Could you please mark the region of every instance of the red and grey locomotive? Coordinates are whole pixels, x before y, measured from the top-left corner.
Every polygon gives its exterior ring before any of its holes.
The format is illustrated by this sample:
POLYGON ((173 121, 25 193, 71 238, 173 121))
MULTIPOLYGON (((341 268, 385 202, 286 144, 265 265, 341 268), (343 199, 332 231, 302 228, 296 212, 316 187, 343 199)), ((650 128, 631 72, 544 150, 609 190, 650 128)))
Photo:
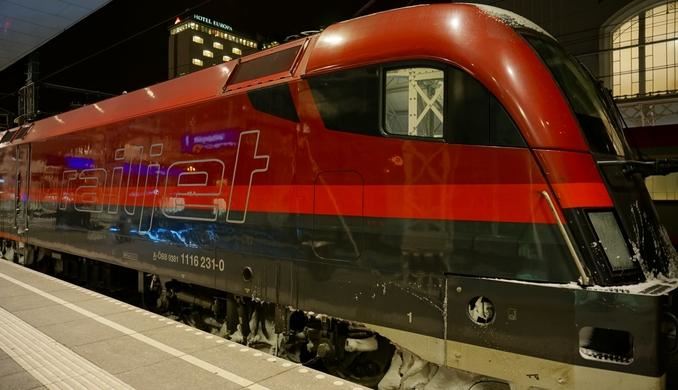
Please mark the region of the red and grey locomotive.
POLYGON ((475 373, 512 388, 553 389, 595 388, 662 389, 676 384, 676 257, 644 187, 641 171, 657 164, 636 161, 622 134, 622 122, 606 91, 542 29, 516 15, 491 7, 463 3, 402 8, 332 25, 319 34, 140 90, 9 130, 0 141, 0 185, 2 193, 2 237, 32 264, 75 257, 137 269, 161 282, 162 301, 189 301, 224 317, 230 332, 239 324, 245 339, 250 312, 272 319, 302 339, 279 346, 300 348, 303 359, 317 357, 334 372, 370 384, 384 374, 392 348, 385 338, 433 363, 475 373), (359 343, 377 334, 377 343, 359 343))

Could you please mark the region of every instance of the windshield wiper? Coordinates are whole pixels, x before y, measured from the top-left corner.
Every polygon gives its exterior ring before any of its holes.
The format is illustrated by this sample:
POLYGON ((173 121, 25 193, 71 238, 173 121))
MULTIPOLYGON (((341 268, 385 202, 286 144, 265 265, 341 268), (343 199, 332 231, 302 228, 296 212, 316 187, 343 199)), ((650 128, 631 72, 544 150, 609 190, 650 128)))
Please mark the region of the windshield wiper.
POLYGON ((614 117, 620 129, 627 129, 628 127, 624 118, 616 103, 614 102, 614 98, 611 90, 607 88, 603 85, 602 80, 599 83, 599 88, 600 92, 603 96, 603 101, 609 111, 614 117))
POLYGON ((667 175, 678 171, 678 159, 658 159, 656 160, 620 160, 598 161, 598 165, 617 165, 622 166, 623 173, 627 175, 639 174, 644 178, 649 176, 662 175, 667 175))

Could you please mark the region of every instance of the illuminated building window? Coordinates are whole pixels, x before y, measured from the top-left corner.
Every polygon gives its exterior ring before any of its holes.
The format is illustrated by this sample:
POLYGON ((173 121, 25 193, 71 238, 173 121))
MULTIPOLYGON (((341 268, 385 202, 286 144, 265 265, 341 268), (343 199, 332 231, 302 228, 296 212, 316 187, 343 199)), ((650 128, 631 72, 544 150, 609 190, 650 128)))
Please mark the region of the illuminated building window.
POLYGON ((193 58, 192 61, 193 64, 199 66, 203 66, 203 61, 200 59, 193 58))
POLYGON ((224 54, 223 59, 224 62, 232 60, 233 59, 229 56, 225 55, 224 54))
POLYGON ((223 50, 223 44, 219 42, 215 42, 214 41, 213 46, 215 49, 223 50))
POLYGON ((186 29, 185 25, 181 25, 183 26, 176 27, 171 29, 171 34, 174 35, 179 33, 184 30, 186 29))
POLYGON ((678 36, 678 1, 657 1, 654 5, 641 10, 618 22, 614 21, 610 24, 614 29, 610 30, 611 64, 611 78, 610 83, 615 97, 628 97, 663 94, 678 91, 678 45, 676 40, 678 36))
POLYGON ((203 38, 199 36, 195 35, 192 37, 192 41, 199 44, 203 44, 204 42, 203 38))
POLYGON ((203 50, 202 54, 204 54, 202 55, 209 58, 213 58, 213 53, 209 50, 203 50))
POLYGON ((242 53, 241 49, 237 48, 232 48, 232 53, 238 55, 242 55, 242 53))

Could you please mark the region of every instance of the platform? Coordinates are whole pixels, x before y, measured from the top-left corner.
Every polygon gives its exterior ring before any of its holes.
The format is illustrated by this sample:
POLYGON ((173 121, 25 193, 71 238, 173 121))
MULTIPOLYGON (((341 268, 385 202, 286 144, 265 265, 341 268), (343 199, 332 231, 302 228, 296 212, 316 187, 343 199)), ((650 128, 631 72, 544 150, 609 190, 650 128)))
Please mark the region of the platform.
POLYGON ((365 388, 331 376, 215 336, 180 323, 4 260, 0 260, 0 389, 176 389, 314 389, 356 390, 365 388))

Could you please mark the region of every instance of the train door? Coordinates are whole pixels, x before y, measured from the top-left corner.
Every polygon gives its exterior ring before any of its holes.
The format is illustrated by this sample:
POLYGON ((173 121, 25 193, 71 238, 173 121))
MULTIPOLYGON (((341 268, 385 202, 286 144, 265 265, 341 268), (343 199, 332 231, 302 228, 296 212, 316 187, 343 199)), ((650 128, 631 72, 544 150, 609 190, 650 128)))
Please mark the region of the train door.
POLYGON ((29 207, 28 200, 30 177, 30 144, 21 144, 16 149, 16 179, 15 210, 16 210, 14 223, 16 228, 17 234, 24 234, 28 229, 28 209, 29 207))

